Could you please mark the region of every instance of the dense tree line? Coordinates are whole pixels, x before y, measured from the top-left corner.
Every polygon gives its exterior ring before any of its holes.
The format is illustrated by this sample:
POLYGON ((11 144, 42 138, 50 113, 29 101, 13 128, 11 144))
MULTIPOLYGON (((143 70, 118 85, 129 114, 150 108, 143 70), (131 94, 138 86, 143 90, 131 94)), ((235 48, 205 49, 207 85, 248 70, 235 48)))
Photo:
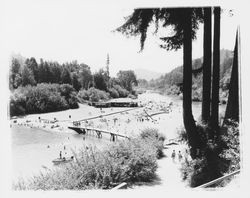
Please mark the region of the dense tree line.
MULTIPOLYGON (((9 87, 11 91, 10 111, 10 115, 18 115, 30 113, 35 113, 48 112, 62 110, 69 108, 77 108, 78 106, 77 102, 84 102, 87 100, 96 102, 100 100, 106 100, 110 98, 126 97, 134 93, 132 87, 138 83, 134 72, 130 70, 126 71, 119 71, 117 78, 109 76, 109 67, 103 68, 93 74, 92 73, 89 66, 82 63, 80 64, 76 61, 60 64, 54 61, 44 61, 42 58, 38 64, 35 58, 30 58, 26 59, 20 56, 14 56, 11 61, 11 65, 9 75, 9 87)), ((109 64, 109 55, 108 57, 107 64, 109 64)))
POLYGON ((21 86, 32 85, 36 85, 40 83, 48 83, 65 84, 69 84, 73 86, 76 91, 83 89, 87 90, 91 87, 105 91, 107 91, 115 85, 118 85, 130 92, 132 91, 132 86, 137 84, 136 77, 134 71, 130 70, 124 71, 119 71, 116 78, 111 78, 109 75, 109 71, 108 67, 105 69, 102 68, 98 71, 93 74, 92 73, 89 66, 85 64, 74 61, 67 63, 60 64, 54 61, 45 61, 41 58, 39 64, 34 57, 26 59, 22 58, 26 61, 21 61, 20 58, 13 57, 11 61, 11 65, 9 79, 10 90, 16 89, 21 86))
MULTIPOLYGON (((143 79, 138 80, 138 85, 145 88, 152 89, 156 89, 164 93, 172 95, 178 95, 182 93, 183 70, 183 66, 179 66, 157 79, 147 81, 143 79)), ((225 102, 227 100, 231 73, 233 61, 233 52, 229 50, 223 49, 220 52, 220 98, 221 102, 225 102)), ((192 60, 192 67, 193 71, 192 86, 192 97, 193 101, 202 101, 202 97, 203 73, 197 70, 203 67, 203 57, 192 60)))
POLYGON ((73 86, 75 90, 79 90, 80 88, 87 89, 91 84, 93 77, 89 66, 85 64, 80 64, 76 62, 78 61, 74 61, 67 63, 59 64, 58 62, 52 61, 45 61, 42 59, 40 59, 40 63, 37 63, 36 59, 32 57, 31 59, 27 58, 23 64, 18 58, 13 57, 11 61, 10 78, 9 86, 11 90, 18 88, 20 86, 32 85, 36 85, 40 83, 50 83, 65 84, 69 84, 73 86))

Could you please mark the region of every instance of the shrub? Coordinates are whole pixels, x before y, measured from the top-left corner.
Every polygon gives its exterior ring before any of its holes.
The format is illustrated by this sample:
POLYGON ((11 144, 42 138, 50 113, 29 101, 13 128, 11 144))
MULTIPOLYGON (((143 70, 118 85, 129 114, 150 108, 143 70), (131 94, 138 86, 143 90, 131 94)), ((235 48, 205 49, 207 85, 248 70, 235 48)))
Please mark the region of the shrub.
POLYGON ((158 129, 154 128, 148 128, 144 129, 140 134, 140 136, 142 139, 149 138, 153 138, 160 141, 164 141, 165 140, 165 136, 163 134, 159 133, 158 129))
POLYGON ((10 98, 9 112, 10 116, 19 115, 24 115, 26 112, 25 108, 26 106, 26 97, 21 93, 17 91, 18 92, 14 92, 10 98))
POLYGON ((36 86, 32 86, 20 87, 13 92, 10 101, 10 116, 17 115, 36 113, 42 113, 55 111, 64 110, 70 108, 78 108, 78 102, 77 104, 76 94, 72 86, 68 85, 50 84, 43 83, 36 86))
POLYGON ((121 85, 115 85, 113 86, 115 90, 116 89, 119 94, 119 97, 127 97, 129 95, 129 91, 128 91, 120 86, 121 85))
POLYGON ((81 102, 83 102, 87 100, 93 102, 97 102, 101 100, 108 100, 110 96, 109 93, 106 92, 95 88, 93 87, 89 88, 91 89, 85 90, 80 90, 77 96, 78 100, 81 102))
POLYGON ((173 85, 169 87, 163 92, 166 92, 167 95, 179 95, 181 93, 180 89, 177 85, 173 85))
POLYGON ((140 137, 145 140, 150 144, 152 144, 151 146, 156 148, 156 155, 158 159, 163 157, 164 155, 163 150, 164 146, 163 144, 165 140, 165 136, 164 135, 159 133, 158 130, 159 129, 150 128, 146 128, 140 133, 140 137))
POLYGON ((221 157, 226 161, 228 162, 227 165, 227 169, 226 173, 229 173, 240 169, 240 152, 239 133, 239 128, 238 123, 230 120, 226 122, 226 124, 222 129, 222 136, 221 138, 225 145, 225 147, 221 153, 220 156, 221 157))
POLYGON ((184 128, 181 128, 177 130, 178 137, 180 141, 183 141, 187 142, 188 141, 188 137, 186 132, 184 128))
POLYGON ((59 91, 61 96, 64 97, 64 98, 67 102, 69 106, 69 108, 75 109, 73 108, 78 108, 79 106, 77 102, 77 98, 75 90, 72 85, 66 84, 61 84, 59 87, 59 91))
POLYGON ((119 183, 124 182, 130 183, 137 182, 148 182, 155 178, 155 173, 157 168, 156 157, 156 148, 143 139, 139 138, 134 139, 121 141, 122 142, 117 142, 109 147, 101 151, 91 147, 87 149, 83 149, 76 155, 75 153, 75 161, 58 169, 43 173, 30 179, 29 181, 24 181, 20 180, 12 186, 16 190, 23 190, 27 189, 38 190, 38 189, 45 190, 63 190, 68 189, 75 190, 94 189, 92 188, 105 189, 111 188, 119 183))
POLYGON ((89 92, 86 90, 83 89, 79 91, 77 95, 77 97, 79 101, 79 102, 83 103, 84 101, 88 101, 89 99, 89 92))
POLYGON ((152 180, 155 176, 155 172, 157 167, 156 158, 156 147, 153 147, 152 144, 148 144, 148 141, 143 140, 138 138, 128 141, 119 143, 111 148, 109 153, 112 157, 117 163, 115 167, 121 171, 119 175, 115 176, 120 179, 116 181, 122 181, 130 183, 133 182, 147 182, 152 180))
POLYGON ((211 179, 207 173, 208 172, 207 167, 207 162, 205 158, 204 157, 202 158, 198 158, 193 160, 189 160, 185 159, 185 160, 182 164, 181 168, 182 178, 188 182, 191 187, 195 187, 211 181, 211 179))
MULTIPOLYGON (((228 124, 220 128, 220 135, 216 141, 211 139, 210 135, 212 131, 207 125, 203 125, 199 124, 197 127, 197 131, 199 135, 201 141, 200 154, 196 159, 192 160, 186 160, 182 165, 181 171, 183 175, 183 179, 187 179, 190 185, 190 186, 194 187, 203 184, 236 170, 240 169, 240 162, 239 139, 239 133, 238 124, 234 122, 229 122, 228 124)), ((222 186, 226 184, 231 179, 222 181, 224 182, 215 184, 214 186, 222 186)))
POLYGON ((91 87, 93 88, 91 88, 88 90, 89 94, 88 92, 89 96, 89 100, 93 102, 97 102, 101 100, 108 100, 109 98, 109 94, 107 92, 91 87))
POLYGON ((109 91, 111 97, 114 98, 119 98, 119 94, 117 90, 113 88, 111 88, 107 91, 109 91))

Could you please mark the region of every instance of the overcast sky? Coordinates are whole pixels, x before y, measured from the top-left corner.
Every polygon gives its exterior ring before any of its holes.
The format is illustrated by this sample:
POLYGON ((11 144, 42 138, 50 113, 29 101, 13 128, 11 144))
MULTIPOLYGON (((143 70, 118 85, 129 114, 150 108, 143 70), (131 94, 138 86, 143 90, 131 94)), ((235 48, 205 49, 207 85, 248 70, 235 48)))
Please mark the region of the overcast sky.
MULTIPOLYGON (((104 66, 106 62, 107 53, 109 53, 111 74, 114 75, 120 70, 142 68, 164 73, 169 71, 175 67, 182 64, 182 50, 169 52, 159 48, 159 39, 149 31, 144 51, 139 53, 140 48, 139 37, 135 38, 128 38, 121 34, 110 32, 125 22, 125 17, 131 14, 136 5, 132 4, 120 3, 120 1, 108 1, 72 0, 68 1, 64 0, 10 0, 5 3, 4 25, 4 29, 7 36, 6 43, 6 50, 10 53, 19 53, 26 58, 34 57, 39 61, 40 58, 48 60, 63 62, 74 60, 88 64, 93 72, 104 66)), ((234 10, 234 17, 229 17, 228 12, 222 13, 221 30, 221 47, 232 50, 234 46, 237 21, 237 10, 234 10)), ((197 58, 202 56, 202 38, 203 34, 201 25, 197 40, 193 42, 193 57, 197 58)))

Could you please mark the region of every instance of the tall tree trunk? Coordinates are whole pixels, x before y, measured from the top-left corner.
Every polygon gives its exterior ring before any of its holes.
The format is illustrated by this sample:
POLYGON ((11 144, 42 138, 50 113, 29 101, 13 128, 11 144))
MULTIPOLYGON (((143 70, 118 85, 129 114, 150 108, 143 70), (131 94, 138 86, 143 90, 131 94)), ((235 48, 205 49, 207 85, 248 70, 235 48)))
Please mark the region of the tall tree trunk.
POLYGON ((211 21, 211 7, 207 8, 204 8, 204 35, 203 54, 204 52, 203 58, 204 56, 203 65, 203 82, 202 109, 202 121, 207 124, 210 118, 210 113, 211 93, 211 42, 212 38, 211 21))
POLYGON ((188 138, 188 142, 191 147, 191 154, 192 158, 195 158, 196 156, 197 143, 196 138, 197 138, 196 131, 196 127, 192 112, 192 102, 191 98, 192 86, 192 41, 191 34, 192 28, 191 17, 192 9, 188 8, 184 9, 183 13, 185 17, 184 33, 183 50, 183 117, 184 125, 188 138))
MULTIPOLYGON (((220 7, 215 7, 214 10, 214 37, 213 56, 213 73, 212 92, 212 106, 211 111, 212 109, 211 116, 211 126, 214 132, 216 133, 218 130, 218 126, 219 126, 218 122, 219 108, 219 90, 220 70, 220 14, 221 10, 220 7)), ((212 136, 216 135, 217 134, 212 134, 212 136)))
POLYGON ((234 51, 233 67, 232 67, 230 84, 229 89, 229 93, 227 106, 225 116, 223 125, 228 119, 230 119, 239 122, 239 81, 238 74, 239 76, 238 67, 239 67, 238 60, 238 41, 239 35, 238 30, 236 36, 236 41, 234 51))

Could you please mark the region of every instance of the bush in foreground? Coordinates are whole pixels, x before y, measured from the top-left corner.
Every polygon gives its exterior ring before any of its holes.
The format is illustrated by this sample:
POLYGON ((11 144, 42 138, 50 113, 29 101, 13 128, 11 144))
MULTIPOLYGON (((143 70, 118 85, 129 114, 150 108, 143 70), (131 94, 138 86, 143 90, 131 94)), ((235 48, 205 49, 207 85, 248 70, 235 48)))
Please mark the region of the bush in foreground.
MULTIPOLYGON (((198 129, 199 133, 204 133, 201 137, 204 146, 200 150, 200 154, 198 158, 193 160, 187 159, 182 163, 181 171, 183 178, 187 180, 191 187, 195 187, 203 184, 218 178, 224 175, 240 169, 240 161, 239 138, 239 131, 238 124, 234 122, 230 122, 224 126, 220 128, 220 135, 216 142, 209 139, 209 128, 205 125, 198 125, 198 129)), ((223 186, 231 180, 228 179, 214 185, 215 186, 223 186)))
POLYGON ((125 182, 132 184, 135 182, 150 182, 155 178, 157 166, 157 146, 151 140, 153 139, 137 137, 132 139, 114 143, 105 149, 101 151, 91 147, 87 149, 83 149, 76 155, 75 153, 75 161, 69 164, 55 170, 51 170, 45 173, 41 173, 41 174, 32 178, 28 181, 19 180, 17 183, 13 184, 13 189, 18 190, 66 190, 64 189, 73 190, 98 189, 108 189, 112 188, 120 183, 125 182))
POLYGON ((152 146, 156 148, 156 153, 157 159, 164 157, 164 155, 163 150, 164 146, 163 144, 165 140, 165 136, 163 134, 159 133, 158 129, 152 128, 146 128, 141 132, 140 137, 145 140, 150 144, 152 144, 152 146))

